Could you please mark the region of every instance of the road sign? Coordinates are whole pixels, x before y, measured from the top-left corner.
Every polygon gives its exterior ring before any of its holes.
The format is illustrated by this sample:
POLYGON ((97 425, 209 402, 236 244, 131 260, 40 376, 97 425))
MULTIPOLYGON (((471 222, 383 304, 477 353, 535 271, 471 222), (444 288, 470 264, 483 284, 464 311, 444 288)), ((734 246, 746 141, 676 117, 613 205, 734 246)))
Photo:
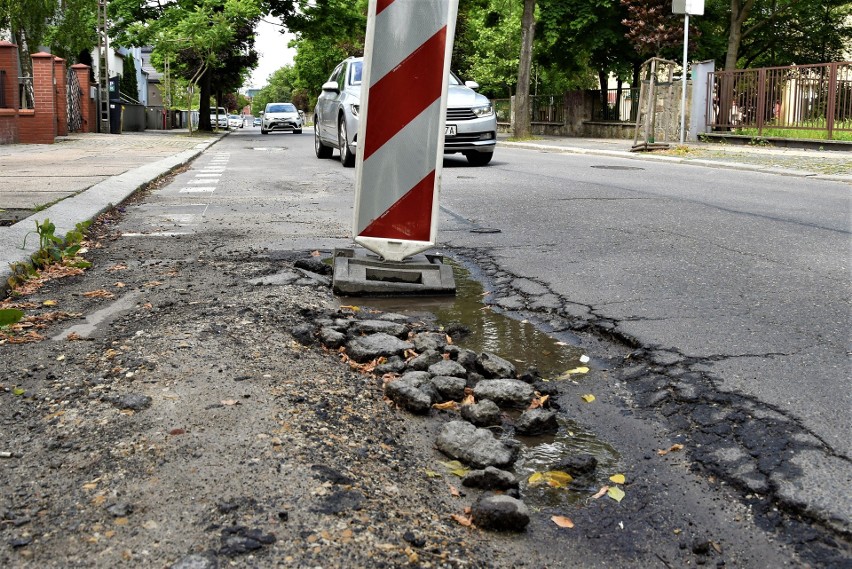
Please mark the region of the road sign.
POLYGON ((704 0, 673 0, 673 14, 702 15, 704 14, 704 0))
POLYGON ((433 247, 436 241, 439 193, 441 180, 448 80, 458 0, 369 0, 356 163, 356 196, 354 230, 354 241, 389 261, 398 261, 433 247))

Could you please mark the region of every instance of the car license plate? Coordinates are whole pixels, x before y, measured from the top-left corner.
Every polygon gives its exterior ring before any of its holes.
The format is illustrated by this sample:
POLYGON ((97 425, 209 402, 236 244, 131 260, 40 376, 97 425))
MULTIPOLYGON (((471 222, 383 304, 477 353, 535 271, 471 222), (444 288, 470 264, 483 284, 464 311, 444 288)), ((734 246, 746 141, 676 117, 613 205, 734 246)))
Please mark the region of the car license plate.
POLYGON ((453 137, 457 135, 457 125, 451 124, 447 124, 445 127, 445 136, 448 137, 453 137))

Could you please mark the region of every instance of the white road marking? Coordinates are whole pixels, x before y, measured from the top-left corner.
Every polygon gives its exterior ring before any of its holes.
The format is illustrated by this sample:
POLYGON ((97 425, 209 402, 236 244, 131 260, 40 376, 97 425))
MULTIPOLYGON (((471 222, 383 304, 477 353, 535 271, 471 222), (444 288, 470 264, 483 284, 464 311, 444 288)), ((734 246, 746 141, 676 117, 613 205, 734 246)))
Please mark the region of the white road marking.
POLYGON ((180 189, 178 193, 197 193, 212 192, 216 190, 215 186, 202 186, 198 187, 185 187, 180 189))

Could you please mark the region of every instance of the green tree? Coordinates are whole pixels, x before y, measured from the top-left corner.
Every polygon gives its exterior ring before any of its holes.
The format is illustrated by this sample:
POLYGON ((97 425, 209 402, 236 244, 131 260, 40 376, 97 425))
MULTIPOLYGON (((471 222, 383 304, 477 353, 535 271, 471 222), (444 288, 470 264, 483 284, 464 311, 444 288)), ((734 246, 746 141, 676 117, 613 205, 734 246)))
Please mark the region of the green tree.
POLYGON ((212 94, 220 107, 224 94, 237 90, 251 68, 256 65, 257 55, 254 49, 254 26, 267 7, 261 0, 164 0, 154 3, 137 0, 113 0, 109 7, 116 22, 117 42, 122 45, 152 45, 152 63, 162 70, 167 59, 172 74, 187 81, 189 102, 193 99, 195 88, 199 88, 199 129, 210 130, 210 99, 212 94))
POLYGON ((129 97, 135 100, 139 100, 139 94, 136 69, 134 57, 130 54, 126 54, 123 58, 123 72, 120 79, 120 91, 122 95, 129 97))

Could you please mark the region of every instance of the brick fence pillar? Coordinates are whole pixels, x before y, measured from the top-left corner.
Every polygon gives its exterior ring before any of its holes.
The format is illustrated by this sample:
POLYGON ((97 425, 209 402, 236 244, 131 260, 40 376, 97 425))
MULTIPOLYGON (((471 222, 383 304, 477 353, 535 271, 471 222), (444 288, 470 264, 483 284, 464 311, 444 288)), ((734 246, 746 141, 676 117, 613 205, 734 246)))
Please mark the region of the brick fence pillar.
POLYGON ((2 86, 3 92, 0 99, 4 103, 0 107, 0 144, 11 144, 19 142, 18 110, 19 106, 18 95, 18 51, 16 45, 6 41, 0 41, 0 71, 3 75, 2 86))
POLYGON ((20 139, 21 143, 53 144, 57 133, 55 107, 54 60, 53 55, 43 52, 32 54, 34 105, 33 111, 20 111, 20 139))
POLYGON ((56 127, 57 136, 67 136, 68 132, 68 115, 67 92, 67 74, 65 66, 65 60, 56 56, 54 62, 55 105, 56 127))
POLYGON ((82 94, 79 103, 83 119, 83 124, 80 132, 97 132, 97 110, 94 102, 90 97, 91 88, 90 67, 84 64, 74 64, 71 68, 76 75, 82 94))

